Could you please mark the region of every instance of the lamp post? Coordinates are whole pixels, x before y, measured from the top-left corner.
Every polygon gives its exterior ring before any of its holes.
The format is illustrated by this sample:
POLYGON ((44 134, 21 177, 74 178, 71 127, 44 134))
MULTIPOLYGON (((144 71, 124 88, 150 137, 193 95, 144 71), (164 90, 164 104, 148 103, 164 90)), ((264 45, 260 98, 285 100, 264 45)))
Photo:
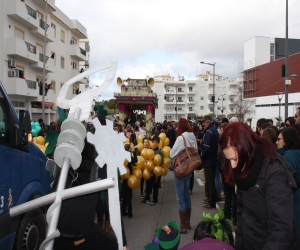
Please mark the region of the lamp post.
POLYGON ((278 118, 279 124, 279 128, 281 128, 281 106, 280 108, 281 104, 281 101, 283 97, 284 93, 285 92, 276 92, 277 96, 278 94, 279 108, 279 120, 278 118))
POLYGON ((42 88, 42 118, 45 123, 45 106, 44 108, 45 102, 45 72, 46 54, 46 41, 47 25, 47 10, 48 0, 46 0, 45 13, 45 17, 44 34, 44 52, 43 50, 44 56, 42 57, 43 59, 43 71, 42 88))
POLYGON ((215 106, 214 108, 215 100, 215 66, 216 62, 214 63, 206 63, 202 61, 199 63, 204 64, 205 64, 213 66, 213 94, 212 98, 213 106, 213 118, 214 120, 215 112, 215 106))
POLYGON ((222 94, 224 95, 220 95, 222 99, 222 109, 221 111, 222 115, 222 119, 223 117, 223 104, 224 96, 226 96, 226 94, 222 94))

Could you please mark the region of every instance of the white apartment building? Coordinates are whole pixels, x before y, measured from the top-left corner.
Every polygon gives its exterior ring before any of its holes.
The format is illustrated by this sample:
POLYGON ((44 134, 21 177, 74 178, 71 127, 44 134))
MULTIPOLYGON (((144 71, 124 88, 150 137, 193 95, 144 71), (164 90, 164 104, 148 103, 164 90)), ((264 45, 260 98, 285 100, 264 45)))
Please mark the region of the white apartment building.
MULTIPOLYGON (((31 114, 32 120, 35 121, 42 117, 42 93, 43 65, 45 59, 45 82, 49 88, 45 97, 45 118, 44 122, 47 124, 57 119, 55 102, 61 86, 68 80, 77 75, 88 66, 89 54, 89 42, 86 29, 79 21, 70 19, 59 9, 55 5, 55 0, 48 0, 47 14, 45 0, 2 0, 0 3, 0 58, 0 80, 8 93, 17 111, 20 109, 27 109, 31 114), (44 36, 45 28, 47 32, 46 37, 46 46, 44 46, 44 36)), ((85 90, 89 86, 88 79, 82 79, 81 81, 74 84, 67 97, 70 99, 80 92, 85 90)))
POLYGON ((228 76, 224 78, 217 74, 213 75, 208 71, 204 74, 198 75, 196 80, 190 80, 184 81, 182 77, 179 81, 174 81, 174 77, 167 74, 154 77, 155 83, 152 89, 158 96, 158 108, 155 112, 155 121, 158 122, 177 120, 181 118, 188 118, 192 120, 198 116, 211 115, 214 113, 215 117, 231 117, 235 115, 234 100, 236 96, 236 82, 228 80, 228 76), (211 97, 215 94, 215 103, 211 103, 211 97), (213 93, 213 77, 215 77, 215 89, 213 93))

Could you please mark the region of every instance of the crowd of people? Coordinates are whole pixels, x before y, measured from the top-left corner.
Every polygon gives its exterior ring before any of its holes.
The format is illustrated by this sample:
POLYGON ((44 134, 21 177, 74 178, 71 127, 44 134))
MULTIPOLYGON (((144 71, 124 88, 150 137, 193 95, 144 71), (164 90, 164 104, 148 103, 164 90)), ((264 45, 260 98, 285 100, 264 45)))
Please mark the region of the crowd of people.
MULTIPOLYGON (((160 142, 159 133, 165 133, 169 139, 171 151, 170 157, 173 161, 184 148, 183 136, 188 147, 195 147, 198 151, 201 158, 199 169, 204 172, 205 182, 205 199, 203 199, 203 210, 216 210, 216 203, 225 197, 224 212, 224 220, 231 220, 229 224, 223 223, 222 231, 226 231, 226 237, 219 239, 213 227, 217 222, 203 220, 196 228, 194 234, 194 242, 181 249, 202 249, 200 244, 208 249, 219 249, 216 243, 207 238, 216 239, 227 242, 228 246, 222 245, 223 249, 300 249, 300 193, 299 189, 300 171, 300 106, 293 117, 286 118, 283 129, 273 125, 271 121, 263 118, 258 120, 255 133, 247 124, 240 123, 235 117, 229 120, 225 118, 213 120, 211 116, 204 116, 201 120, 192 122, 183 118, 176 122, 152 123, 151 133, 147 133, 145 127, 145 120, 137 118, 133 124, 131 118, 124 124, 120 124, 116 118, 113 129, 118 133, 124 133, 127 139, 124 149, 131 153, 131 160, 127 166, 132 174, 139 152, 136 148, 138 135, 144 134, 143 147, 148 149, 151 143, 156 154, 161 154, 158 146, 160 142), (232 238, 231 231, 235 231, 235 241, 225 239, 232 238), (215 244, 215 248, 207 248, 215 244)), ((110 235, 109 214, 107 191, 103 191, 96 196, 91 195, 64 202, 62 208, 64 220, 61 216, 59 227, 63 233, 56 243, 56 249, 71 248, 70 240, 82 239, 81 235, 85 235, 85 242, 79 243, 82 249, 87 247, 91 249, 94 244, 104 242, 109 247, 104 249, 117 249, 116 239, 110 235), (75 214, 65 212, 68 206, 79 206, 88 203, 94 204, 89 214, 97 212, 98 223, 89 228, 88 223, 83 230, 80 224, 68 223, 72 218, 88 211, 79 208, 75 214), (76 230, 70 229, 73 225, 76 230)), ((177 231, 181 234, 187 234, 191 228, 191 212, 193 207, 190 196, 193 192, 194 172, 182 178, 177 178, 174 174, 174 184, 179 213, 180 226, 177 231)), ((160 177, 153 175, 147 181, 144 189, 144 179, 140 183, 140 198, 142 203, 153 205, 158 204, 158 194, 160 186, 160 177)), ((132 218, 134 210, 132 206, 132 189, 128 187, 127 179, 120 186, 120 214, 132 218)), ((88 146, 83 152, 82 168, 77 171, 84 178, 89 165, 95 164, 94 160, 97 154, 88 146)), ((47 127, 40 118, 39 122, 42 128, 41 133, 58 131, 60 127, 53 124, 47 127)), ((106 179, 106 167, 98 170, 98 179, 106 179)), ((128 249, 124 227, 122 222, 123 243, 124 249, 128 249)), ((105 116, 97 115, 101 124, 105 124, 105 116)), ((92 124, 85 124, 88 132, 93 130, 92 124)), ((86 183, 87 179, 81 183, 77 181, 79 185, 86 183)), ((179 242, 173 249, 178 249, 179 242)), ((170 249, 161 247, 156 249, 170 249)))

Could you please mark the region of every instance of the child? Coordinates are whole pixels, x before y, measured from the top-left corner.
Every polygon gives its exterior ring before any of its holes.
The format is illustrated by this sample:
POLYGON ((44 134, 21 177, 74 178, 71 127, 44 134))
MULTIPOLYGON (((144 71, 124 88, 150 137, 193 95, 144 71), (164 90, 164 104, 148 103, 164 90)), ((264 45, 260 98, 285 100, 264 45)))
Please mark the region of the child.
MULTIPOLYGON (((157 177, 153 172, 151 178, 147 181, 146 182, 146 194, 143 202, 146 203, 150 203, 150 205, 156 205, 158 202, 158 193, 161 176, 157 177), (151 202, 147 202, 150 201, 150 196, 152 192, 153 189, 153 199, 151 202)), ((159 149, 158 147, 160 140, 161 139, 157 136, 154 136, 152 140, 153 148, 155 155, 159 153, 162 157, 163 159, 163 155, 162 153, 159 149)))
MULTIPOLYGON (((131 217, 132 219, 132 189, 128 186, 127 179, 125 179, 122 184, 122 193, 123 199, 121 208, 122 214, 122 216, 124 216, 128 215, 129 220, 131 217), (127 208, 127 213, 126 210, 126 206, 127 208)), ((129 169, 130 170, 130 174, 132 174, 132 167, 138 160, 137 161, 137 156, 133 148, 130 148, 130 144, 126 144, 124 147, 127 152, 128 150, 131 154, 131 160, 128 164, 127 166, 129 169)))

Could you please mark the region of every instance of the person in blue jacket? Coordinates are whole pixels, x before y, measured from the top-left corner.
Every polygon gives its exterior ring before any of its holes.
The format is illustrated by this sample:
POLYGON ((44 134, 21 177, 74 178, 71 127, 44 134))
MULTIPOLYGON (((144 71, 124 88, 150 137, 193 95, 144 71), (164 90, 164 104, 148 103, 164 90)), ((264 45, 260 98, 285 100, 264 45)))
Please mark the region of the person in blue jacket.
MULTIPOLYGON (((300 138, 298 132, 295 128, 291 127, 286 127, 280 132, 278 137, 277 140, 277 148, 278 146, 277 152, 282 155, 289 165, 291 167, 296 171, 296 173, 298 181, 300 181, 300 138)), ((299 188, 295 191, 294 198, 294 214, 296 219, 298 231, 299 236, 300 234, 300 190, 299 188)))

